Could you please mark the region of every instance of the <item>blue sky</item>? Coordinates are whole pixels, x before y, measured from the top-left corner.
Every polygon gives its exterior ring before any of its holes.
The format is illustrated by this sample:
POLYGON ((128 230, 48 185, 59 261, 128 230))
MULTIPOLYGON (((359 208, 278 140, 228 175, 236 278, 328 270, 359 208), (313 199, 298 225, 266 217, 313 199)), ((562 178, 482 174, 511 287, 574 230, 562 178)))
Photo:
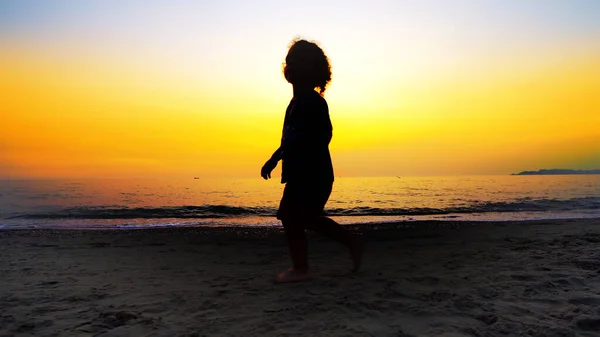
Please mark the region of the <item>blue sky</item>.
POLYGON ((252 31, 261 31, 272 35, 276 31, 317 34, 320 29, 344 34, 344 28, 357 27, 367 32, 386 35, 391 32, 399 33, 402 27, 418 27, 424 30, 455 30, 460 34, 477 36, 485 32, 497 37, 530 37, 537 38, 571 36, 598 32, 600 25, 600 2, 592 0, 559 1, 555 0, 487 1, 468 0, 458 1, 376 1, 243 1, 226 0, 222 1, 25 1, 1 1, 0 6, 0 31, 4 37, 13 34, 51 37, 61 35, 91 33, 99 29, 111 34, 119 31, 125 35, 140 34, 149 29, 154 32, 157 24, 162 29, 184 31, 189 27, 191 35, 231 34, 236 35, 252 31))

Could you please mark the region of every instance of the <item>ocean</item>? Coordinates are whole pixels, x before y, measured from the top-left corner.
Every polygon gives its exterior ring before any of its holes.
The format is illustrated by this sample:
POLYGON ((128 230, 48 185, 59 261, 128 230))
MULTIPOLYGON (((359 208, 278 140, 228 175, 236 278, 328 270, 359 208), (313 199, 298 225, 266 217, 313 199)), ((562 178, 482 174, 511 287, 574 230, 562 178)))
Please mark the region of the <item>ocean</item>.
MULTIPOLYGON (((128 179, 50 180, 0 180, 0 229, 38 228, 123 229, 187 226, 280 226, 279 221, 274 217, 283 189, 277 178, 267 181, 260 179, 128 179)), ((426 220, 457 221, 488 221, 583 218, 600 218, 600 175, 506 176, 490 176, 416 177, 344 177, 335 179, 334 190, 326 207, 326 213, 342 224, 379 223, 426 220)))

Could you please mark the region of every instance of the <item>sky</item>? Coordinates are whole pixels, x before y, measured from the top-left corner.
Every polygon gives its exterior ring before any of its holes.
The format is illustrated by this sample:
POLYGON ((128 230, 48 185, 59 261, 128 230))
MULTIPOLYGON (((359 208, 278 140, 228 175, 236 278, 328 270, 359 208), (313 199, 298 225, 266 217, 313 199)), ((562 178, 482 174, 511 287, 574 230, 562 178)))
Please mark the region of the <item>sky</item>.
POLYGON ((260 167, 278 146, 285 110, 293 91, 280 72, 290 42, 297 36, 318 42, 331 60, 333 79, 325 94, 335 132, 330 147, 337 176, 404 176, 501 174, 546 168, 600 169, 600 1, 591 0, 504 0, 326 1, 239 0, 199 1, 4 1, 0 3, 0 179, 12 178, 250 177, 259 176, 260 167))

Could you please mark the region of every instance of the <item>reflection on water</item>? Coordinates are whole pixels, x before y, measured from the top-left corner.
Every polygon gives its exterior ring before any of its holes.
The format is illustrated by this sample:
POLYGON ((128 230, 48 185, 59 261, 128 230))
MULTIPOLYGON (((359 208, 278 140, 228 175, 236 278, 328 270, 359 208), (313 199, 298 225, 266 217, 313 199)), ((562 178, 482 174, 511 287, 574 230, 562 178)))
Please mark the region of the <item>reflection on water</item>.
MULTIPOLYGON (((553 211, 581 209, 596 210, 600 208, 600 175, 565 175, 561 176, 494 176, 341 178, 337 179, 327 209, 333 215, 422 215, 453 212, 466 213, 517 211, 553 211)), ((124 213, 106 213, 116 209, 152 209, 153 214, 140 212, 138 217, 177 217, 184 210, 192 217, 201 216, 206 208, 180 208, 184 206, 198 206, 217 205, 230 206, 235 208, 210 208, 212 212, 220 217, 247 215, 268 215, 277 207, 283 188, 275 179, 268 181, 260 179, 190 179, 181 180, 143 180, 139 179, 127 180, 36 180, 0 181, 0 218, 11 218, 43 213, 57 212, 62 217, 61 210, 76 208, 85 210, 89 214, 105 218, 118 217, 124 213)), ((129 218, 136 218, 136 212, 129 218)))

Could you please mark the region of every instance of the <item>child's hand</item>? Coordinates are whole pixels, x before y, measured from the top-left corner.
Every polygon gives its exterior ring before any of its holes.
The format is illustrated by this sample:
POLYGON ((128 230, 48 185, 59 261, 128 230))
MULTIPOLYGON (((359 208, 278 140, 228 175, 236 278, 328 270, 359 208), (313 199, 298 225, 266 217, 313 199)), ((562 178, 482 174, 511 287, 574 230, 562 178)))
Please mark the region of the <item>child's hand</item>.
POLYGON ((277 162, 271 159, 269 159, 264 165, 261 170, 261 177, 267 180, 270 178, 271 178, 271 174, 272 170, 276 167, 277 163, 277 162))

